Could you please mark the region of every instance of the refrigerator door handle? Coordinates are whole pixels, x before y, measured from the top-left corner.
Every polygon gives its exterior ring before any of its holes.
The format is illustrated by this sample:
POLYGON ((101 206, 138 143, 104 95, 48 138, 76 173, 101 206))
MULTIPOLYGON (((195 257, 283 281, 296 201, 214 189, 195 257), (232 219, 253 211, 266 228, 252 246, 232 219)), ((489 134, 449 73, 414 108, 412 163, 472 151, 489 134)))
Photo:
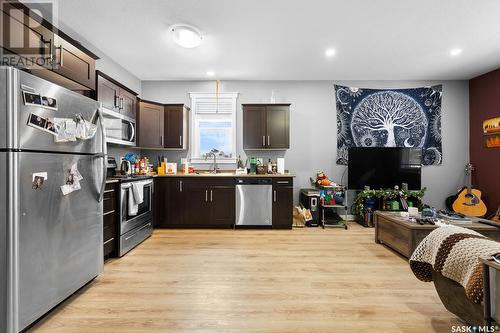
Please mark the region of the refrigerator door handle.
POLYGON ((102 111, 102 102, 101 104, 97 111, 99 121, 101 129, 102 136, 101 140, 102 146, 101 152, 102 152, 99 157, 101 157, 103 162, 103 172, 102 179, 101 188, 99 193, 98 202, 101 202, 103 199, 106 183, 107 160, 107 146, 105 129, 103 119, 104 119, 102 111))

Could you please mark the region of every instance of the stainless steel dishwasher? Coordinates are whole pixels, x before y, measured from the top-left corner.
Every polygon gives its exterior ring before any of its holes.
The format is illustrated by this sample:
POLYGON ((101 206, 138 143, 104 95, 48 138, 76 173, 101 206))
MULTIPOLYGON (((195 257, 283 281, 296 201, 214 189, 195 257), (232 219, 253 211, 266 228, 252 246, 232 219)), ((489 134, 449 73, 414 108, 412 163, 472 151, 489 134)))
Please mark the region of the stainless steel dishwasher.
POLYGON ((236 219, 235 226, 272 226, 272 180, 267 178, 252 178, 236 178, 236 219))

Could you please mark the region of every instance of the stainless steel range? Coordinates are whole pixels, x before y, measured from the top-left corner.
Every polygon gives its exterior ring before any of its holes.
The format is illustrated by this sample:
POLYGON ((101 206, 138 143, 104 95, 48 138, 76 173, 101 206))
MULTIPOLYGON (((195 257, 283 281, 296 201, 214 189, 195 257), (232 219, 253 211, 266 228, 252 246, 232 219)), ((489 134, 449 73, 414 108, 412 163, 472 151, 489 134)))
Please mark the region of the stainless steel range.
POLYGON ((153 181, 152 177, 140 176, 138 177, 119 177, 120 184, 119 197, 119 227, 120 235, 118 244, 119 248, 118 255, 122 256, 128 252, 150 236, 153 230, 153 181), (137 199, 137 191, 141 191, 142 203, 137 203, 133 201, 137 199), (137 207, 132 207, 134 205, 137 207))

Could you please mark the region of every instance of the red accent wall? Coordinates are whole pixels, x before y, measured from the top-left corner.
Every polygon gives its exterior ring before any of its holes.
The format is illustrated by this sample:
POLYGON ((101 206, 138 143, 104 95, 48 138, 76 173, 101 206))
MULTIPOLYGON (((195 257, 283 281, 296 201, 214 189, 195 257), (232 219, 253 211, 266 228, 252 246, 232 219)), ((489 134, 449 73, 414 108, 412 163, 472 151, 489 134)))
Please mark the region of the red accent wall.
POLYGON ((500 69, 496 70, 474 78, 469 81, 470 124, 470 161, 476 168, 473 179, 474 187, 482 191, 483 198, 488 207, 490 213, 494 213, 500 204, 500 148, 485 148, 483 143, 482 126, 483 120, 496 117, 500 117, 500 69))

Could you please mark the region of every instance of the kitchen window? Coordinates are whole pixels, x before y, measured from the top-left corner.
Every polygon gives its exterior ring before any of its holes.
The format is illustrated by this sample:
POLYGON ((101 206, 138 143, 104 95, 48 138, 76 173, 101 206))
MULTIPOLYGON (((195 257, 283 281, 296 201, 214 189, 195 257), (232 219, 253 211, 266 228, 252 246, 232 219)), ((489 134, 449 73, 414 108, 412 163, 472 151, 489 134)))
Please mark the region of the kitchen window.
POLYGON ((191 161, 194 163, 212 162, 210 158, 206 160, 204 159, 212 149, 217 151, 217 159, 218 163, 236 163, 236 104, 238 93, 230 93, 224 92, 217 95, 214 93, 190 93, 192 109, 191 134, 191 161))

